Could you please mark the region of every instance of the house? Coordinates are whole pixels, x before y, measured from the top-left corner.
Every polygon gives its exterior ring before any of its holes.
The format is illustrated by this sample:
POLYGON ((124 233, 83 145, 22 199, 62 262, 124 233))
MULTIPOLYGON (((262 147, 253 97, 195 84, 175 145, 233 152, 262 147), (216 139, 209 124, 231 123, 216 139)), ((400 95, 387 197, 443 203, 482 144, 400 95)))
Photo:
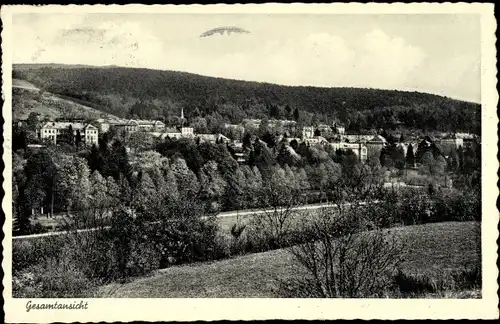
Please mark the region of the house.
POLYGON ((242 133, 246 130, 245 129, 242 125, 238 124, 231 124, 225 123, 224 126, 224 128, 229 129, 242 133))
POLYGON ((115 122, 109 121, 101 122, 101 127, 103 131, 107 131, 109 128, 109 126, 114 126, 123 129, 127 132, 145 131, 148 132, 160 132, 165 129, 165 125, 162 121, 156 120, 139 120, 129 119, 131 120, 119 121, 115 122))
POLYGON ((440 144, 443 145, 450 145, 456 147, 454 148, 459 148, 461 145, 463 148, 464 140, 464 139, 459 137, 455 134, 450 134, 448 135, 447 135, 440 140, 440 144))
POLYGON ((339 136, 340 140, 340 142, 351 142, 355 143, 356 142, 361 143, 365 143, 370 140, 374 137, 373 135, 353 134, 343 134, 339 136))
POLYGON ((351 150, 357 155, 361 162, 365 162, 367 160, 368 156, 368 151, 367 146, 361 143, 351 143, 341 142, 339 143, 330 143, 330 146, 335 150, 351 150))
POLYGON ((261 119, 243 119, 242 124, 244 127, 248 127, 257 128, 259 127, 261 123, 261 119))
POLYGON ((309 145, 318 145, 316 144, 324 145, 328 144, 328 142, 324 137, 320 136, 313 136, 315 137, 305 138, 303 140, 304 142, 309 145))
POLYGON ((368 150, 368 154, 370 158, 375 158, 380 157, 380 154, 382 150, 388 143, 386 139, 382 136, 380 135, 376 135, 374 136, 370 136, 372 137, 367 140, 366 139, 365 146, 366 144, 368 150))
POLYGON ((191 127, 181 127, 180 129, 172 128, 164 128, 162 132, 149 132, 154 136, 159 137, 162 139, 166 138, 166 137, 179 139, 182 138, 193 138, 194 136, 194 129, 191 127))
POLYGON ((344 135, 345 133, 345 127, 340 125, 335 125, 335 127, 334 128, 336 133, 340 135, 344 135))
POLYGON ((387 140, 382 136, 380 135, 376 135, 372 137, 367 141, 368 144, 372 144, 385 145, 387 144, 387 140))
POLYGON ((219 143, 229 143, 230 141, 230 139, 225 136, 221 134, 197 134, 196 137, 197 141, 199 138, 200 142, 219 143))
POLYGON ((125 120, 117 119, 108 119, 100 118, 95 121, 100 125, 101 131, 102 132, 104 133, 109 131, 111 127, 116 126, 125 125, 126 123, 126 121, 125 120))
POLYGON ((314 136, 314 127, 310 126, 304 126, 302 130, 302 136, 304 139, 309 138, 315 137, 314 136))
POLYGON ((290 120, 282 120, 270 119, 268 122, 269 127, 274 128, 281 127, 289 129, 293 129, 295 127, 296 123, 296 121, 290 120))
POLYGON ((321 124, 317 126, 317 130, 320 131, 321 134, 325 134, 333 132, 332 131, 332 130, 330 126, 323 124, 321 124))
POLYGON ((38 130, 38 135, 41 140, 49 140, 56 144, 58 143, 58 138, 71 128, 75 137, 79 134, 83 143, 87 145, 98 144, 98 129, 90 123, 74 122, 47 122, 38 130))

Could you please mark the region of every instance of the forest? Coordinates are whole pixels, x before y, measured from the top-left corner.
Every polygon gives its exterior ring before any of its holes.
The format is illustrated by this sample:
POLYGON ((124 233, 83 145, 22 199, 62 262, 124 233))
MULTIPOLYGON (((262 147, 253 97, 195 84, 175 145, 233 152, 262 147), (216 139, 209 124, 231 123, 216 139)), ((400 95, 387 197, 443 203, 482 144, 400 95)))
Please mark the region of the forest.
POLYGON ((344 124, 349 131, 360 132, 382 128, 392 130, 398 129, 451 132, 466 132, 480 134, 481 118, 481 105, 426 93, 374 89, 344 88, 295 87, 201 76, 189 73, 132 68, 112 67, 100 68, 96 67, 27 65, 14 65, 13 78, 26 80, 36 85, 41 89, 123 118, 137 117, 136 118, 169 120, 179 115, 182 107, 187 118, 217 119, 229 123, 239 123, 245 118, 261 118, 294 119, 305 124, 331 123, 336 122, 344 124))

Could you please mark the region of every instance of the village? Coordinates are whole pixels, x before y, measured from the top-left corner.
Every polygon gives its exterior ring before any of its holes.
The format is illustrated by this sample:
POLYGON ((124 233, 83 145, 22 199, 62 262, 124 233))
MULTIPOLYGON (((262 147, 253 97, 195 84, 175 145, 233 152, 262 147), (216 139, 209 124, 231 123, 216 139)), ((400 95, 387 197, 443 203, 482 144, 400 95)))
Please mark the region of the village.
MULTIPOLYGON (((192 139, 197 143, 206 142, 217 144, 225 144, 230 147, 234 158, 240 163, 246 163, 248 152, 244 139, 246 134, 252 142, 260 131, 265 128, 272 137, 275 143, 283 143, 293 156, 298 146, 303 143, 309 147, 317 145, 335 150, 354 153, 360 162, 364 163, 370 158, 380 158, 381 150, 391 145, 399 150, 406 156, 411 145, 414 155, 422 143, 426 148, 433 144, 439 146, 446 160, 450 148, 458 149, 466 147, 478 139, 478 135, 467 133, 439 133, 431 135, 404 138, 395 134, 390 134, 390 138, 385 138, 383 129, 379 134, 357 134, 347 131, 345 127, 337 123, 299 126, 295 120, 257 119, 243 119, 240 124, 232 124, 224 123, 222 133, 208 134, 196 133, 193 127, 189 125, 182 108, 180 116, 180 124, 168 126, 161 120, 121 119, 70 120, 60 119, 56 121, 47 121, 39 122, 36 131, 36 143, 28 143, 28 147, 41 147, 45 143, 58 144, 68 131, 73 133, 74 141, 79 141, 87 146, 98 145, 99 136, 112 130, 124 134, 140 132, 161 140, 170 139, 192 139)), ((17 120, 18 127, 24 125, 27 120, 17 120)))

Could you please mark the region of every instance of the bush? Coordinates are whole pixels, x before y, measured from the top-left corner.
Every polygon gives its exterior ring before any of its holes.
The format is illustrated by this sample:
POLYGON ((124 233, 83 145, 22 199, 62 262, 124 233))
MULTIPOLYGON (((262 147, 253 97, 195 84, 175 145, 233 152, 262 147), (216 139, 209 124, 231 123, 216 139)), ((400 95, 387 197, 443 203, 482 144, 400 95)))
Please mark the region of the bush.
POLYGON ((34 265, 40 264, 46 260, 58 256, 63 246, 63 239, 58 237, 43 237, 39 238, 18 240, 13 240, 12 249, 12 269, 14 274, 34 265))
POLYGON ((132 276, 137 276, 146 274, 152 271, 157 270, 160 266, 160 254, 158 250, 154 244, 150 242, 133 242, 131 247, 131 251, 130 256, 128 262, 126 266, 127 270, 127 275, 132 276))
POLYGON ((405 246, 397 237, 381 230, 365 231, 370 222, 363 221, 361 209, 356 207, 347 209, 345 213, 333 212, 327 212, 314 223, 314 234, 317 240, 294 246, 290 250, 296 261, 308 273, 304 278, 280 283, 282 290, 281 294, 286 297, 316 297, 325 298, 340 297, 345 298, 380 297, 390 289, 393 274, 402 260, 405 246))
POLYGON ((17 298, 64 298, 87 297, 91 297, 90 289, 96 284, 88 279, 82 271, 70 263, 51 258, 40 264, 30 267, 19 272, 13 277, 13 296, 17 298))
POLYGON ((408 273, 400 269, 393 277, 394 285, 394 295, 401 297, 419 297, 431 294, 435 294, 450 291, 460 291, 476 289, 481 287, 481 266, 472 265, 459 270, 446 271, 441 273, 408 273))
POLYGON ((463 192, 452 189, 440 189, 431 194, 416 190, 407 190, 399 192, 392 191, 386 193, 379 204, 373 205, 366 209, 367 216, 379 227, 390 227, 396 225, 413 225, 437 222, 460 221, 481 221, 481 198, 479 193, 475 191, 463 192))
POLYGON ((448 190, 444 191, 440 191, 434 198, 435 203, 431 219, 432 222, 449 221, 472 221, 474 220, 481 221, 481 198, 479 193, 472 191, 464 192, 453 190, 448 190))

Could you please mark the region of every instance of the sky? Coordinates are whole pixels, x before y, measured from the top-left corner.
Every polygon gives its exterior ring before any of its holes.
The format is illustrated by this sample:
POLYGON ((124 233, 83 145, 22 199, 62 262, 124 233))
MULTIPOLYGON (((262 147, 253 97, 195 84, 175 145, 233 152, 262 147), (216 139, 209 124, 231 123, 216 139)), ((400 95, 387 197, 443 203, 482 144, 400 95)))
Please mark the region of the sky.
POLYGON ((112 65, 181 71, 226 78, 291 85, 304 85, 330 87, 361 87, 428 92, 468 101, 481 102, 480 73, 481 67, 480 16, 472 14, 385 14, 381 15, 329 14, 118 14, 18 14, 13 14, 13 63, 44 63, 83 64, 101 66, 112 65), (236 26, 250 32, 198 37, 205 31, 222 26, 236 26))

